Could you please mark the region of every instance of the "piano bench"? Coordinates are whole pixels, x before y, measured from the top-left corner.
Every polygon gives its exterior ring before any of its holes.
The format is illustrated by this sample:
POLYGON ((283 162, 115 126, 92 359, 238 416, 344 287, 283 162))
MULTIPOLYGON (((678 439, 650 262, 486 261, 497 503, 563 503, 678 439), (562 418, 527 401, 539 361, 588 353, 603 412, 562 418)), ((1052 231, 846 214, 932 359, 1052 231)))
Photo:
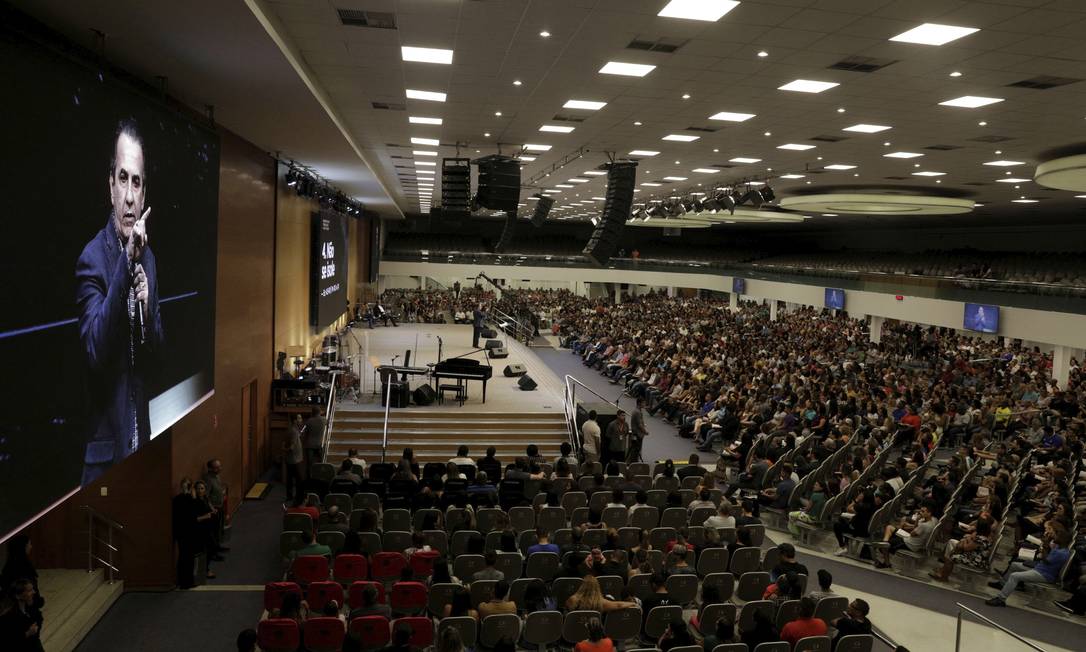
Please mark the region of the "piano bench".
POLYGON ((446 391, 450 391, 454 393, 456 399, 462 407, 465 396, 465 387, 462 385, 446 384, 442 384, 438 386, 439 396, 439 403, 444 404, 444 396, 446 391))

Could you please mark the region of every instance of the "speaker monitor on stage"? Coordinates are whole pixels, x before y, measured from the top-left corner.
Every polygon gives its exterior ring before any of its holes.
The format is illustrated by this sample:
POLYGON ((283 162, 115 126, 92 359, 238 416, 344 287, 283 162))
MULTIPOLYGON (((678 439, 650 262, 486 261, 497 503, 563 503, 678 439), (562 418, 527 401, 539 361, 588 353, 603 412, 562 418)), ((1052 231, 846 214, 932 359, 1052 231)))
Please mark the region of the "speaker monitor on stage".
POLYGON ((503 372, 506 377, 514 377, 525 376, 527 373, 526 367, 522 364, 510 364, 505 367, 503 372))
POLYGON ((490 339, 496 337, 496 331, 493 329, 488 327, 484 327, 480 332, 481 337, 485 339, 490 339))
POLYGON ((501 340, 495 339, 488 339, 485 344, 485 349, 490 350, 499 348, 503 348, 503 344, 501 340))
POLYGON ((536 389, 537 383, 528 375, 526 374, 518 378, 518 385, 521 390, 526 391, 531 391, 536 389))
POLYGON ((489 350, 489 357, 493 359, 503 359, 509 356, 508 350, 503 347, 500 347, 489 350))
POLYGON ((436 399, 436 394, 433 388, 429 384, 424 384, 415 389, 413 393, 414 401, 416 405, 423 406, 431 405, 436 399))

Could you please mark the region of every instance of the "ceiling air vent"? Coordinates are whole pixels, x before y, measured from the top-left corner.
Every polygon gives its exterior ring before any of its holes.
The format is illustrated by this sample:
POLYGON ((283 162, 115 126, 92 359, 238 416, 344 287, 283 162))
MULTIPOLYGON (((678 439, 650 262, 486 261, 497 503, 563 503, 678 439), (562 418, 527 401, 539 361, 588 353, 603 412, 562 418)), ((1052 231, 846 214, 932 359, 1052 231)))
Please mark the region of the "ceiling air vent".
POLYGON ((829 142, 831 143, 843 141, 848 139, 848 137, 833 135, 820 135, 813 137, 809 138, 809 140, 817 141, 822 142, 829 142))
POLYGON ((638 36, 627 45, 627 49, 643 50, 666 53, 672 53, 684 46, 689 41, 686 39, 678 39, 662 37, 658 38, 646 37, 638 36))
POLYGON ((967 182, 962 185, 975 186, 985 186, 990 185, 989 183, 985 182, 967 182))
POLYGON ((717 129, 719 128, 707 127, 690 126, 686 128, 686 131, 700 132, 707 133, 713 133, 719 130, 717 129))
POLYGON ((350 9, 337 9, 338 14, 342 24, 346 26, 359 27, 367 27, 385 29, 397 29, 394 14, 386 12, 366 11, 350 9))
POLYGON ((998 143, 1014 139, 1011 137, 995 135, 987 135, 968 139, 968 140, 976 142, 993 143, 998 143))
POLYGON ((924 149, 930 150, 945 151, 960 149, 962 147, 958 146, 941 144, 936 144, 938 145, 933 145, 924 147, 924 149))
POLYGON ((871 73, 893 64, 898 60, 882 59, 859 56, 851 56, 827 67, 831 69, 865 73, 871 73))
POLYGON ((900 181, 909 180, 910 178, 911 177, 897 176, 887 176, 883 179, 889 180, 893 180, 900 181))
POLYGON ((1043 90, 1063 86, 1082 81, 1082 79, 1042 75, 1006 85, 1009 87, 1030 88, 1028 89, 1043 90))
POLYGON ((713 164, 710 166, 716 168, 721 169, 730 169, 736 167, 735 165, 718 163, 719 164, 713 164))
POLYGON ((384 110, 405 111, 406 108, 405 104, 399 103, 371 102, 372 108, 380 110, 384 110))
POLYGON ((585 118, 581 117, 564 115, 558 115, 553 116, 552 121, 565 122, 581 123, 585 121, 585 118))
POLYGON ((394 155, 390 155, 390 158, 395 159, 410 159, 414 157, 399 155, 392 154, 394 155))

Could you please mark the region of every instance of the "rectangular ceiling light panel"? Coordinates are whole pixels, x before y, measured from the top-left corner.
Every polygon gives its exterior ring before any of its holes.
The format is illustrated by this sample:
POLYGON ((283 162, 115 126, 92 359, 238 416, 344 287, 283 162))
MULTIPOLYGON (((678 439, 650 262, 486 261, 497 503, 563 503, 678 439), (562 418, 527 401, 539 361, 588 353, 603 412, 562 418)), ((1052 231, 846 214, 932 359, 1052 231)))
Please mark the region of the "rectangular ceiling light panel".
POLYGON ((410 62, 418 62, 444 64, 451 64, 453 59, 453 51, 447 49, 401 46, 402 60, 410 62))
POLYGON ((736 0, 672 0, 656 15, 664 17, 712 22, 716 22, 741 3, 736 0))
POLYGON ((652 65, 628 63, 611 61, 605 64, 599 71, 599 73, 606 74, 626 76, 643 77, 650 73, 656 66, 652 65))

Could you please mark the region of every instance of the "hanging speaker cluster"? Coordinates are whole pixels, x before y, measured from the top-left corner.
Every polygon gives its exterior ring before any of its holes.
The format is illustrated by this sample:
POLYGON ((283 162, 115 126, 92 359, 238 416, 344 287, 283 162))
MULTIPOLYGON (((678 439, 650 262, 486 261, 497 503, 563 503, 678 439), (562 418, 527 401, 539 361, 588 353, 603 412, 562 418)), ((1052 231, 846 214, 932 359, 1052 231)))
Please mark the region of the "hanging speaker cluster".
POLYGON ((537 200, 531 220, 532 224, 537 228, 543 226, 549 213, 555 202, 554 198, 547 195, 539 194, 533 196, 538 199, 537 200))
POLYGON ((466 216, 470 211, 470 159, 464 158, 445 158, 442 162, 441 191, 443 212, 453 214, 466 216))
POLYGON ((620 237, 627 219, 631 213, 637 161, 615 161, 609 164, 607 187, 603 211, 589 240, 582 254, 599 266, 605 265, 618 249, 620 237))
POLYGON ((521 172, 518 159, 500 155, 491 155, 474 160, 478 168, 478 189, 472 205, 489 209, 501 211, 517 211, 519 199, 521 172))

